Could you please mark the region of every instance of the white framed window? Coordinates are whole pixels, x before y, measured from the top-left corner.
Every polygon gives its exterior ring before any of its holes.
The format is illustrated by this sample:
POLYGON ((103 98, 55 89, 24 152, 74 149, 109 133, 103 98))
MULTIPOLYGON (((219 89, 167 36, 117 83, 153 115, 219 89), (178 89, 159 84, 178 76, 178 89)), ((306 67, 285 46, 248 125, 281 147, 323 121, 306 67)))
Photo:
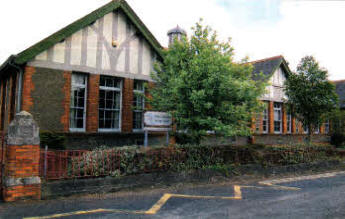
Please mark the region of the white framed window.
POLYGON ((98 132, 114 132, 121 131, 121 120, 122 98, 122 80, 116 77, 100 76, 99 99, 99 127, 98 132))
POLYGON ((87 75, 78 73, 73 73, 72 76, 71 93, 70 114, 70 131, 79 132, 84 132, 85 130, 86 118, 86 103, 87 95, 86 97, 87 91, 87 75))
POLYGON ((266 102, 265 104, 265 108, 263 112, 262 127, 262 132, 264 133, 268 133, 269 125, 268 107, 268 103, 266 102))
POLYGON ((324 133, 327 134, 328 134, 330 129, 330 125, 329 120, 326 120, 325 124, 324 122, 324 133))
POLYGON ((304 134, 310 133, 309 132, 309 127, 308 129, 307 125, 303 124, 303 130, 304 134))
POLYGON ((320 125, 318 124, 315 128, 314 134, 319 134, 320 132, 320 125))
POLYGON ((274 132, 278 134, 281 133, 282 133, 282 104, 280 103, 274 103, 274 132))
POLYGON ((260 132, 261 122, 261 114, 259 113, 254 114, 256 115, 255 118, 255 132, 258 133, 260 132))
POLYGON ((133 95, 133 131, 142 131, 143 129, 144 123, 143 118, 144 114, 145 102, 145 92, 144 81, 135 80, 134 82, 133 95))

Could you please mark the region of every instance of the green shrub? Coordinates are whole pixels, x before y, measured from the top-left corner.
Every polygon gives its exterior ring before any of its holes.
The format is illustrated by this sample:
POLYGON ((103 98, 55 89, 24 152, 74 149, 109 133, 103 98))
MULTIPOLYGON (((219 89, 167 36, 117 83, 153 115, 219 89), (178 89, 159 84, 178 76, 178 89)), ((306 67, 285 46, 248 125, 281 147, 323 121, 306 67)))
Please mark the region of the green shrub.
POLYGON ((337 147, 343 146, 345 142, 345 134, 341 133, 333 133, 331 136, 331 144, 336 146, 337 147))
POLYGON ((113 148, 101 147, 89 152, 85 152, 82 156, 72 157, 69 167, 69 175, 108 176, 118 176, 129 175, 161 171, 159 172, 190 170, 210 168, 225 171, 229 171, 229 166, 235 165, 258 164, 265 166, 280 165, 288 165, 292 164, 313 162, 319 160, 324 160, 335 155, 334 149, 329 146, 306 146, 302 145, 292 146, 250 146, 211 146, 179 145, 175 147, 163 147, 145 148, 135 147, 113 148))
POLYGON ((41 131, 40 134, 40 144, 43 149, 46 145, 47 146, 50 148, 48 149, 63 150, 65 149, 65 144, 66 138, 64 134, 53 132, 45 131, 41 131))

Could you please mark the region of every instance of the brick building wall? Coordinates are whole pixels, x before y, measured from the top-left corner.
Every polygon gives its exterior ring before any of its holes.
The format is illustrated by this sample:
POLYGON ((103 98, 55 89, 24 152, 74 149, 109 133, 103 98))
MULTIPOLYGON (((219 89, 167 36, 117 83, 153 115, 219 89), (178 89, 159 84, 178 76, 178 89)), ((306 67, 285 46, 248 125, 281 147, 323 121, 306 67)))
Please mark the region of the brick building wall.
POLYGON ((98 110, 99 100, 99 89, 100 75, 98 75, 90 74, 88 78, 88 84, 87 105, 87 109, 86 118, 87 118, 86 125, 86 132, 90 133, 94 133, 98 132, 98 114, 99 108, 98 110))

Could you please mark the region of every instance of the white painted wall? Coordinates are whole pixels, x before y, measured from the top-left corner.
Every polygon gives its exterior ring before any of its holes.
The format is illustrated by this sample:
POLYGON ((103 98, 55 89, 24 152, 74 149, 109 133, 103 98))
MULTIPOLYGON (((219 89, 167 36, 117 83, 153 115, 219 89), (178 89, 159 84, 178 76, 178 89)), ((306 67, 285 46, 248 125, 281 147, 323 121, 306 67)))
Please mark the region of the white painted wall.
POLYGON ((287 99, 287 98, 283 89, 284 88, 284 84, 286 80, 286 77, 283 69, 281 67, 277 69, 269 80, 269 84, 266 89, 266 94, 264 94, 262 98, 259 99, 263 100, 274 101, 278 102, 282 102, 287 99))
POLYGON ((152 63, 155 56, 151 47, 144 39, 140 40, 135 26, 131 24, 123 13, 114 14, 113 12, 106 15, 91 25, 87 27, 87 35, 83 37, 83 30, 80 30, 62 42, 58 43, 48 50, 43 52, 35 57, 33 61, 29 62, 28 65, 36 67, 42 67, 72 71, 78 71, 95 74, 101 74, 138 79, 150 80, 150 74, 152 70, 152 63), (112 47, 112 41, 118 41, 118 47, 112 47), (70 49, 67 45, 69 40, 71 44, 70 49), (70 59, 66 58, 69 51, 70 55, 70 59), (103 21, 103 31, 100 27, 103 21), (51 61, 48 54, 52 54, 51 61))

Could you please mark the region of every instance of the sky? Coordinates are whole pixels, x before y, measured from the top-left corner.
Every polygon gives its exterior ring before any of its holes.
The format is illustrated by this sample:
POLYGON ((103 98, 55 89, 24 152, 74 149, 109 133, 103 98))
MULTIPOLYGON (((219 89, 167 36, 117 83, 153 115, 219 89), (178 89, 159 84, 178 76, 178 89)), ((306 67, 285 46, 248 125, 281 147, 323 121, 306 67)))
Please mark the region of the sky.
MULTIPOLYGON (((345 79, 345 71, 343 57, 345 49, 345 32, 344 28, 345 18, 345 1, 297 0, 126 0, 162 45, 166 47, 168 42, 167 31, 177 25, 183 27, 189 35, 192 33, 191 28, 202 17, 203 23, 216 30, 221 40, 225 40, 231 37, 233 46, 235 50, 235 60, 240 60, 247 56, 252 60, 256 60, 278 55, 283 55, 289 64, 291 70, 295 71, 297 65, 301 58, 307 55, 312 55, 319 61, 320 65, 329 71, 329 79, 334 80, 345 79)), ((0 2, 0 25, 1 29, 0 40, 0 63, 4 62, 11 54, 16 54, 85 15, 109 2, 111 0, 12 0, 0 2)))

